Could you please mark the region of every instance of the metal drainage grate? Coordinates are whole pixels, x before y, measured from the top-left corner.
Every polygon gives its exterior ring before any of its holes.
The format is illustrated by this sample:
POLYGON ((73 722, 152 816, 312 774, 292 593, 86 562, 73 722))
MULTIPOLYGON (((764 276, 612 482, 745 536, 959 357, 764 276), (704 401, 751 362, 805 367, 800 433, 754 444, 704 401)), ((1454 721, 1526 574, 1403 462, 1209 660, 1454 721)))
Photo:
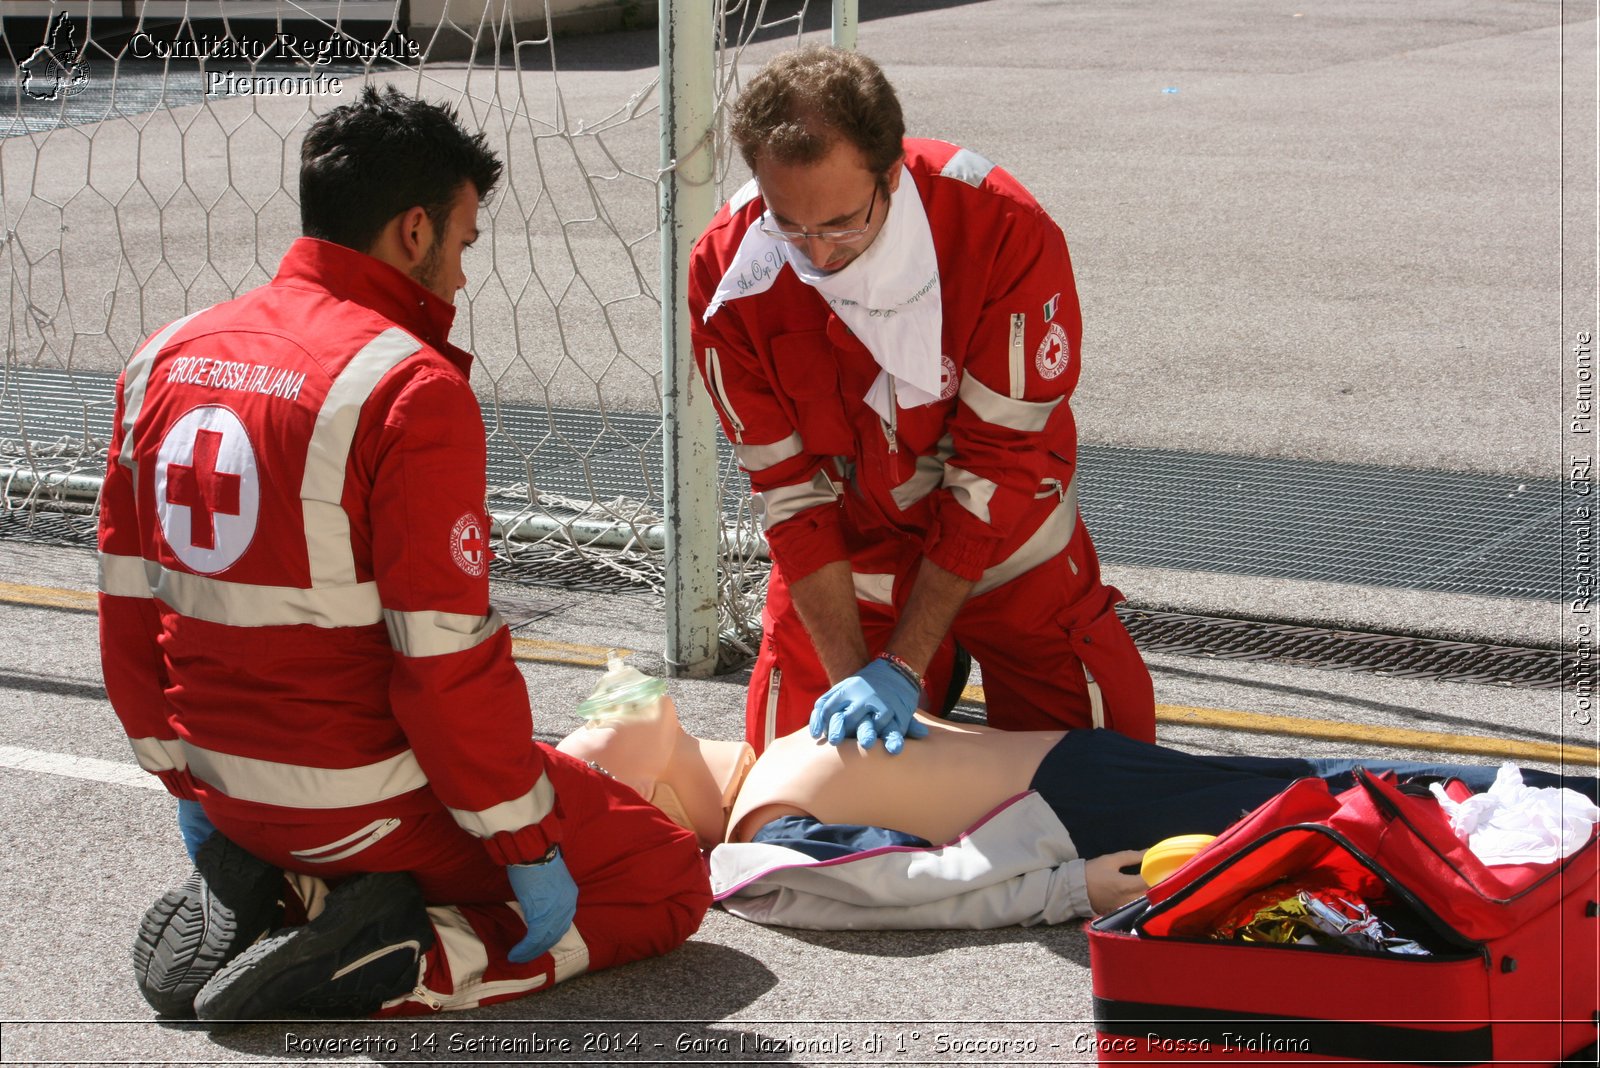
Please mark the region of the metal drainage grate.
POLYGON ((610 594, 634 594, 656 592, 659 585, 646 566, 631 566, 625 557, 600 550, 586 550, 587 555, 579 556, 565 546, 536 544, 518 547, 513 556, 495 555, 489 570, 495 577, 530 586, 555 587, 574 591, 610 594))
MULTIPOLYGON (((569 547, 536 544, 518 547, 513 557, 497 555, 490 565, 492 575, 521 584, 609 594, 656 592, 658 584, 644 567, 633 567, 620 555, 590 549, 587 557, 576 556, 569 547)), ((96 546, 96 519, 94 515, 14 508, 0 511, 0 539, 92 549, 96 546)))
POLYGON ((17 508, 0 510, 0 539, 68 546, 94 548, 96 544, 96 516, 77 514, 45 510, 29 511, 17 508))
POLYGON ((1383 676, 1491 684, 1534 689, 1558 689, 1578 664, 1576 658, 1554 649, 1510 647, 1202 616, 1125 607, 1118 613, 1141 650, 1220 659, 1263 661, 1376 673, 1383 676))
MULTIPOLYGON (((1546 690, 1556 689, 1580 667, 1576 657, 1554 649, 1499 646, 1205 616, 1124 606, 1119 608, 1119 615, 1142 651, 1218 659, 1260 661, 1375 673, 1383 676, 1477 683, 1546 690)), ((600 593, 643 593, 656 591, 649 578, 622 558, 612 560, 606 553, 577 558, 566 547, 536 544, 519 549, 513 558, 496 557, 490 569, 497 577, 531 586, 549 586, 600 593)), ((96 538, 94 516, 46 512, 0 511, 0 538, 93 547, 96 538)))
MULTIPOLYGON (((1562 590, 1561 481, 1085 444, 1080 448, 1083 514, 1103 561, 1121 565, 1557 601, 1562 590)), ((657 414, 505 406, 487 429, 490 486, 532 485, 541 492, 579 499, 661 500, 661 427, 657 414)), ((0 367, 0 435, 26 438, 42 453, 53 442, 109 438, 115 378, 111 374, 0 367)), ((727 471, 732 462, 729 445, 718 435, 719 470, 727 471)), ((737 491, 723 501, 730 514, 741 504, 737 491)))

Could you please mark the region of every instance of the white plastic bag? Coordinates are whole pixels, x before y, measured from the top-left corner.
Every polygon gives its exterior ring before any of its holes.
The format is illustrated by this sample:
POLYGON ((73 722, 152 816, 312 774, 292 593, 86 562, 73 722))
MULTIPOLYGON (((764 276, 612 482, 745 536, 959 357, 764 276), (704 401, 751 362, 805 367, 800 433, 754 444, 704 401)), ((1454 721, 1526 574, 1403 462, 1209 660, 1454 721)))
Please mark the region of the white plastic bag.
POLYGON ((1519 767, 1507 762, 1500 767, 1495 781, 1488 790, 1459 802, 1448 797, 1439 783, 1429 787, 1449 817, 1453 830, 1485 865, 1495 865, 1550 862, 1570 856, 1587 843, 1594 825, 1600 818, 1600 809, 1584 795, 1568 788, 1525 786, 1519 767))

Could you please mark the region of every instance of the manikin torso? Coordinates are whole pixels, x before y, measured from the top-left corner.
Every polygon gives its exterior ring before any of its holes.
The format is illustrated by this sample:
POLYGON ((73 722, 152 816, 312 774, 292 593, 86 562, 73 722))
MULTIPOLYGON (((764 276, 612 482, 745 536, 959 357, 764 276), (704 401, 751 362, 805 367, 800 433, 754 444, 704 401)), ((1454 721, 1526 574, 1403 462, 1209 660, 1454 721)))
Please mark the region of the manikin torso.
POLYGON ((1008 732, 918 716, 930 729, 929 738, 907 741, 900 755, 888 755, 879 745, 865 752, 851 740, 836 746, 813 739, 803 730, 773 741, 749 771, 733 803, 728 825, 728 841, 748 841, 763 824, 786 814, 810 815, 825 823, 863 824, 892 828, 942 844, 955 838, 1004 801, 1027 790, 1044 757, 1065 732, 1008 732))
POLYGON ((810 815, 826 823, 864 824, 895 829, 939 843, 949 842, 1004 801, 1028 789, 1040 762, 1065 732, 1010 732, 922 717, 930 737, 907 742, 901 754, 890 756, 879 746, 865 752, 852 740, 837 746, 814 740, 803 730, 774 741, 752 766, 752 750, 742 742, 700 741, 682 730, 671 697, 662 697, 648 712, 593 721, 564 738, 558 748, 610 774, 698 835, 705 849, 723 840, 748 841, 763 824, 786 814, 810 815))

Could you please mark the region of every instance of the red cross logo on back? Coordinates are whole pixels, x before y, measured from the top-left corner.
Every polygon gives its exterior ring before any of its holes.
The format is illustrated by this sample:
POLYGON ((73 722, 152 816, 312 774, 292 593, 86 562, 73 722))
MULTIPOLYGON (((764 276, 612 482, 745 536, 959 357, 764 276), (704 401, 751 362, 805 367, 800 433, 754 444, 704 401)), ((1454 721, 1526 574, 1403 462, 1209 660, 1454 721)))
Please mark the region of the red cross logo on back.
POLYGON ((214 574, 232 566, 252 543, 257 524, 260 488, 254 449, 243 423, 233 411, 221 405, 204 405, 182 414, 165 432, 155 460, 155 502, 162 533, 170 550, 184 565, 201 574, 214 574))
POLYGON ((215 549, 216 524, 212 513, 239 515, 241 476, 217 471, 217 461, 224 435, 206 428, 196 431, 192 465, 173 464, 168 466, 166 499, 168 503, 183 505, 191 509, 189 532, 190 544, 198 548, 215 549))

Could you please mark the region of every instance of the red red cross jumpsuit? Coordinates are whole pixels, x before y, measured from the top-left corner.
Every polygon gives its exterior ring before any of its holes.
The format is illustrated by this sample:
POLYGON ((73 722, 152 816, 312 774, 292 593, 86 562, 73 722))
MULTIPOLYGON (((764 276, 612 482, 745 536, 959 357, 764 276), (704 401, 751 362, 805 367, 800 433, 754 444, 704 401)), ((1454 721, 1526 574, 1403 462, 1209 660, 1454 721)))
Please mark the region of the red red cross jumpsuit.
POLYGON ((258 856, 292 871, 333 880, 359 871, 410 870, 420 882, 441 937, 429 959, 422 1007, 460 1007, 535 990, 567 975, 669 950, 695 931, 710 899, 696 840, 623 787, 534 743, 527 688, 512 659, 509 631, 489 605, 484 430, 468 377, 471 356, 446 341, 455 309, 389 265, 341 246, 303 237, 292 246, 272 283, 164 327, 141 347, 121 376, 99 530, 101 644, 106 689, 141 764, 180 798, 198 799, 219 830, 258 856), (503 867, 536 859, 558 841, 580 892, 576 924, 548 955, 520 967, 503 959, 525 931, 503 867))
MULTIPOLYGON (((905 162, 931 226, 942 293, 943 394, 934 404, 896 408, 888 421, 862 401, 881 369, 814 288, 784 264, 769 289, 708 309, 743 240, 766 210, 753 182, 718 213, 692 253, 689 299, 697 364, 752 487, 775 565, 763 617, 764 635, 747 702, 747 740, 756 748, 803 725, 829 681, 788 596, 788 585, 835 561, 850 560, 867 647, 876 652, 889 639, 923 558, 976 584, 950 632, 980 663, 991 724, 1010 729, 1106 726, 1145 740, 1154 740, 1153 690, 1143 661, 1113 610, 1122 595, 1101 581, 1097 556, 1077 509, 1076 430, 1068 400, 1081 372, 1081 319, 1066 242, 1059 228, 1014 177, 975 154, 942 142, 907 139, 905 162)), ((928 674, 930 695, 944 693, 939 661, 928 674)))

